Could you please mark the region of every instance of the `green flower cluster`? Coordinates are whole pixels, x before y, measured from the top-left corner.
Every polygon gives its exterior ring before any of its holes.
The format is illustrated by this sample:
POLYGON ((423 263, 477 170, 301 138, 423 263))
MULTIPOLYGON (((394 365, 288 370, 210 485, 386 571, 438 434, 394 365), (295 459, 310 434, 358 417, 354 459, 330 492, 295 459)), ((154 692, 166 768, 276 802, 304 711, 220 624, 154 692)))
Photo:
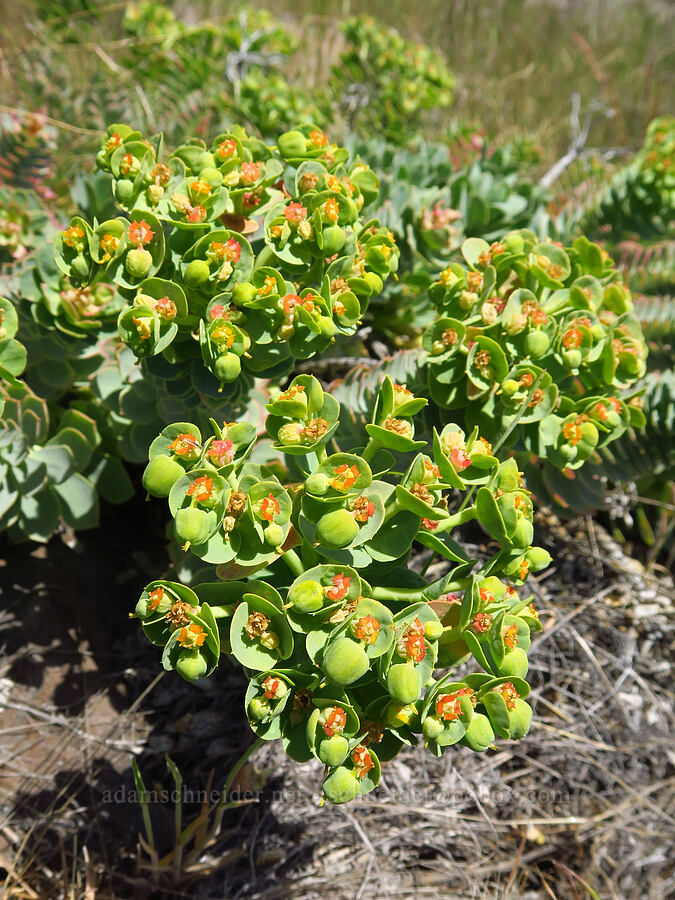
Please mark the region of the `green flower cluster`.
POLYGON ((532 504, 513 460, 500 464, 476 430, 467 436, 454 424, 435 434, 430 456, 423 452, 427 442, 415 440, 414 418, 428 402, 385 378, 363 446, 348 454, 335 445, 341 407, 313 376, 299 375, 268 403, 267 433, 298 476, 286 474, 278 463, 260 464, 255 429, 248 423, 216 425, 207 437, 192 423, 178 422, 165 428, 151 446, 143 484, 152 495, 168 498, 175 535, 184 547, 215 567, 215 580, 207 567, 193 587, 160 578, 143 590, 135 610, 149 639, 163 648, 162 665, 191 681, 212 673, 222 652, 234 656, 250 679, 244 706, 253 731, 263 740, 281 739, 286 752, 300 763, 316 758, 326 766, 322 789, 327 800, 341 804, 377 786, 381 763, 421 738, 436 756, 455 743, 485 751, 497 737, 516 739, 528 733, 532 712, 526 701, 529 635, 540 628, 536 611, 512 586, 550 563, 548 552, 533 545, 532 504), (498 553, 478 567, 450 537, 453 528, 473 518, 502 546, 498 553), (413 542, 429 547, 455 564, 449 574, 433 584, 405 569, 413 542), (472 657, 484 671, 461 678, 433 674, 472 657), (404 473, 397 471, 396 456, 415 454, 404 473))
POLYGON ((453 262, 430 288, 430 295, 441 316, 424 333, 423 344, 427 354, 431 396, 441 407, 462 409, 467 427, 477 426, 489 440, 508 434, 506 445, 526 450, 562 469, 578 469, 594 451, 619 437, 630 424, 640 426, 644 419, 638 406, 630 402, 630 389, 644 375, 647 350, 640 325, 632 310, 632 300, 606 252, 581 236, 567 249, 549 240, 539 241, 529 229, 514 230, 492 245, 479 238, 467 239, 461 247, 466 266, 453 262))
POLYGON ((275 149, 237 127, 218 136, 209 147, 197 138, 181 146, 161 162, 161 137, 150 142, 124 124, 109 127, 97 157, 98 166, 113 174, 113 193, 126 215, 91 225, 78 216, 56 237, 54 266, 41 265, 43 292, 40 315, 51 315, 62 330, 89 330, 101 326, 105 317, 116 316, 120 338, 142 359, 161 356, 171 365, 188 361, 208 369, 216 386, 236 381, 243 367, 249 374, 283 375, 290 370, 294 359, 306 359, 325 349, 339 335, 353 335, 371 296, 382 291, 383 282, 398 266, 398 252, 392 235, 375 221, 361 221, 361 210, 377 196, 378 182, 370 169, 330 142, 324 133, 309 124, 282 134, 275 149))
POLYGON ((405 40, 396 30, 378 24, 372 17, 358 16, 346 20, 340 26, 348 45, 333 70, 329 87, 353 127, 364 132, 382 134, 394 143, 407 143, 421 127, 424 111, 447 108, 452 103, 455 80, 442 55, 426 45, 405 40))

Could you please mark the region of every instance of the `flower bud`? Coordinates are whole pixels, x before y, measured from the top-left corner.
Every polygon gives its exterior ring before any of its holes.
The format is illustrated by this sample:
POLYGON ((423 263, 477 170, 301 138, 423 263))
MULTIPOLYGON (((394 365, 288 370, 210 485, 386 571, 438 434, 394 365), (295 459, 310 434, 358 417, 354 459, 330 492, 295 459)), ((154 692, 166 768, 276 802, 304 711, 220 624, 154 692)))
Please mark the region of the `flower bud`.
POLYGON ((515 312, 509 316, 509 317, 504 324, 504 327, 507 334, 514 335, 523 331, 527 325, 528 321, 527 316, 524 314, 519 312, 515 312))
POLYGON ((267 543, 276 548, 282 544, 284 537, 284 533, 282 527, 275 523, 271 523, 265 527, 263 533, 264 539, 267 543))
POLYGON ((247 711, 250 718, 256 721, 263 721, 270 716, 272 709, 271 705, 268 699, 264 697, 254 697, 249 703, 247 711))
POLYGON ((422 679, 419 671, 407 663, 400 663, 391 667, 387 674, 387 689, 392 699, 401 704, 408 704, 418 700, 422 692, 422 679))
POLYGON ((216 359, 213 365, 213 371, 215 376, 222 382, 228 383, 236 380, 241 371, 241 360, 236 354, 228 352, 216 359))
POLYGON ((148 493, 156 497, 168 497, 173 484, 184 474, 185 470, 177 461, 167 456, 161 455, 151 460, 145 468, 142 479, 143 486, 148 493))
POLYGON ((343 766, 339 766, 334 772, 329 775, 323 783, 322 787, 324 794, 328 800, 335 804, 339 804, 351 801, 359 794, 359 783, 357 777, 349 770, 343 766))
POLYGON ((515 708, 508 711, 510 738, 515 741, 526 735, 529 731, 532 719, 532 709, 523 699, 519 698, 515 700, 515 708))
POLYGON ((444 726, 437 716, 428 716, 422 724, 422 732, 427 742, 436 738, 445 730, 444 726))
POLYGON ((133 278, 145 278, 149 273, 153 263, 153 259, 151 253, 147 250, 139 247, 130 250, 126 256, 125 265, 126 270, 133 278))
POLYGON ((520 678, 525 678, 529 667, 529 663, 526 651, 520 647, 516 647, 506 652, 504 659, 499 668, 500 673, 505 676, 516 676, 520 678))
POLYGON ((294 585, 288 594, 288 601, 299 613, 309 613, 317 611, 323 606, 324 596, 322 587, 317 581, 311 580, 307 580, 294 585))
POLYGON ((533 524, 527 519, 523 517, 518 520, 512 536, 512 542, 516 547, 523 548, 527 547, 532 543, 533 535, 533 524))
POLYGON ((348 638, 339 638, 328 645, 323 655, 322 667, 330 681, 337 685, 344 686, 351 684, 363 676, 369 670, 369 659, 366 653, 359 644, 348 638))
POLYGON ((343 228, 338 225, 332 225, 323 229, 323 252, 324 256, 331 256, 340 252, 346 241, 346 234, 343 228))
POLYGON ((437 640, 443 634, 444 628, 441 622, 433 620, 427 620, 424 624, 424 634, 427 639, 432 640, 437 640))
POLYGON ((197 259, 191 261, 186 267, 184 274, 184 281, 187 286, 193 288, 197 288, 206 283, 210 276, 210 269, 208 264, 205 260, 197 259))
POLYGON ((303 443, 304 427, 301 422, 292 422, 281 426, 278 432, 277 437, 278 443, 284 446, 295 446, 303 443))
POLYGON ((81 254, 78 254, 72 262, 70 266, 71 271, 75 277, 81 280, 86 280, 89 274, 89 264, 85 257, 81 254))
POLYGON ((176 662, 176 672, 187 681, 196 681, 204 676, 208 667, 206 660, 197 649, 181 651, 176 662))
POLYGON ((514 379, 506 379, 501 385, 501 390, 507 397, 511 397, 513 395, 518 391, 519 387, 518 382, 514 379))
POLYGON ((349 751, 349 742, 341 735, 336 735, 323 741, 319 744, 318 751, 318 755, 321 762, 331 768, 339 766, 345 759, 349 751))
POLYGON ((193 507, 189 507, 178 510, 175 519, 175 529, 178 539, 186 543, 193 544, 201 544, 208 538, 210 530, 208 514, 203 510, 193 507))
POLYGON ((272 631, 265 631, 259 638, 261 645, 267 649, 272 650, 276 650, 280 645, 280 641, 278 635, 272 631))
POLYGON ((291 130, 279 136, 277 143, 277 147, 281 156, 287 159, 304 156, 307 150, 307 140, 302 133, 296 130, 291 130))
POLYGON ((525 338, 525 350, 528 355, 534 359, 541 357, 548 349, 550 344, 550 340, 547 334, 541 331, 531 331, 525 338))
POLYGON ((126 205, 132 200, 134 192, 134 185, 132 181, 127 179, 121 179, 116 182, 115 189, 116 196, 120 203, 126 205))
POLYGON ((548 567, 552 560, 550 553, 543 548, 539 547, 530 547, 525 555, 530 569, 535 572, 540 571, 548 567))
POLYGON ((325 494, 329 485, 329 479, 323 472, 317 472, 309 475, 305 482, 305 489, 308 493, 320 496, 325 494))
POLYGON ((563 362, 567 368, 573 371, 578 369, 583 360, 582 352, 578 349, 563 350, 562 356, 563 362))
POLYGON ((251 282, 242 282, 234 287, 232 294, 232 302, 237 305, 245 305, 253 301, 256 297, 256 288, 251 282))
POLYGON ((158 204, 162 199, 164 195, 165 191, 162 185, 154 183, 148 186, 147 192, 150 202, 154 205, 158 204))
POLYGON ((322 516, 319 520, 316 527, 316 539, 325 546, 332 548, 340 548, 348 546, 358 534, 359 526, 349 511, 345 509, 337 509, 322 516))
POLYGON ((474 712, 472 716, 466 732, 461 742, 476 752, 482 752, 488 749, 493 743, 495 739, 495 734, 489 719, 486 715, 480 713, 474 712))

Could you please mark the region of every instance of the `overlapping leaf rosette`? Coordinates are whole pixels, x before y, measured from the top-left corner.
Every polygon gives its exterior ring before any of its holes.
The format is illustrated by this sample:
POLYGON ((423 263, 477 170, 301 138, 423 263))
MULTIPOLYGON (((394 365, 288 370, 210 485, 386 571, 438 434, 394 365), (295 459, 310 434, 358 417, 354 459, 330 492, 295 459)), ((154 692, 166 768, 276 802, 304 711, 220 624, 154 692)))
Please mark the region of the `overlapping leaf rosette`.
POLYGON ((97 157, 98 166, 112 174, 114 196, 125 215, 92 226, 76 218, 57 240, 56 262, 63 274, 92 286, 104 277, 124 303, 117 321, 120 336, 139 359, 203 369, 192 377, 208 394, 248 376, 282 377, 289 372, 295 359, 306 359, 326 349, 338 336, 353 334, 371 296, 381 291, 384 279, 398 267, 398 252, 392 235, 375 221, 361 220, 362 208, 377 196, 378 182, 371 170, 333 143, 315 125, 301 126, 280 136, 277 147, 269 146, 237 126, 217 136, 210 145, 194 138, 164 157, 162 136, 147 140, 124 124, 109 127, 97 157))
POLYGON ((415 418, 428 401, 385 378, 361 447, 351 454, 338 449, 340 406, 313 376, 300 375, 269 401, 266 429, 277 456, 264 465, 255 430, 247 423, 212 425, 207 435, 188 421, 167 426, 152 444, 143 483, 150 494, 168 499, 176 540, 205 564, 190 586, 161 578, 149 583, 135 608, 147 637, 163 649, 162 664, 190 681, 212 673, 222 652, 239 661, 249 679, 244 706, 253 731, 262 740, 280 739, 287 753, 300 763, 315 759, 324 765, 323 796, 339 804, 376 788, 381 764, 420 739, 438 756, 453 743, 484 751, 498 738, 518 738, 528 732, 532 711, 526 701, 529 636, 541 626, 528 597, 521 597, 514 586, 550 562, 547 552, 533 545, 532 504, 513 459, 501 465, 485 439, 451 424, 435 435, 432 448, 415 437, 415 418), (452 538, 452 530, 475 519, 501 547, 492 558, 478 566, 452 538), (452 564, 449 574, 432 583, 406 568, 414 541, 430 548, 452 564), (483 671, 464 677, 447 672, 472 658, 483 671))
POLYGON ((112 502, 123 502, 132 494, 130 481, 118 459, 106 452, 95 420, 77 408, 50 410, 47 402, 16 376, 22 375, 26 362, 25 348, 15 337, 19 320, 13 305, 4 298, 0 298, 0 532, 6 531, 12 540, 47 541, 62 521, 74 528, 94 527, 98 522, 99 494, 112 502))
POLYGON ((477 425, 488 440, 506 434, 506 446, 526 451, 560 469, 575 470, 597 449, 618 438, 630 424, 640 426, 643 420, 634 386, 644 374, 647 350, 630 296, 606 252, 582 236, 566 249, 554 241, 539 241, 531 231, 520 229, 491 244, 477 237, 466 240, 461 248, 466 265, 452 263, 429 289, 440 316, 423 335, 427 354, 431 397, 442 407, 459 410, 467 427, 477 425))

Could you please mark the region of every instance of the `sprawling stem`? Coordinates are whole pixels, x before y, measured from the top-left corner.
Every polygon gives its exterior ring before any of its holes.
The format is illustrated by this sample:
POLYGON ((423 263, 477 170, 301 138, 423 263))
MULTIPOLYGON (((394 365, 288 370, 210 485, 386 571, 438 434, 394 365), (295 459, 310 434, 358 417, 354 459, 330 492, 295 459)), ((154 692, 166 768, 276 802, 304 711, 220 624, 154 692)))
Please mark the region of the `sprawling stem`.
POLYGON ((446 519, 441 520, 435 532, 443 531, 444 532, 450 531, 460 525, 477 517, 477 510, 475 505, 463 509, 446 519))
POLYGON ((291 549, 284 552, 281 558, 296 577, 301 575, 304 573, 305 569, 301 559, 294 550, 291 549))
POLYGON ((405 601, 409 603, 424 600, 423 592, 426 588, 393 588, 380 586, 373 588, 372 595, 373 599, 380 600, 395 600, 405 601))
POLYGON ((370 437, 367 444, 362 453, 361 456, 365 461, 369 462, 372 458, 380 446, 380 442, 371 437, 370 437))

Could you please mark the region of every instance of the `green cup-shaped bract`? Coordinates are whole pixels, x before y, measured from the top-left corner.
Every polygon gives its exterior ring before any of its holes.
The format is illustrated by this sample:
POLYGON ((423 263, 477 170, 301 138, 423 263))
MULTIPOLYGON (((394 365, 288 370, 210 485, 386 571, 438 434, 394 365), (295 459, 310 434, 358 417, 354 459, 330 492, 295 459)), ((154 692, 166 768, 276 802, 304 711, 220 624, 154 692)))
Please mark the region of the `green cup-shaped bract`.
POLYGON ((345 686, 353 683, 363 676, 369 669, 369 660, 367 654, 359 644, 348 638, 339 638, 328 646, 323 655, 322 667, 328 678, 337 685, 345 686))

